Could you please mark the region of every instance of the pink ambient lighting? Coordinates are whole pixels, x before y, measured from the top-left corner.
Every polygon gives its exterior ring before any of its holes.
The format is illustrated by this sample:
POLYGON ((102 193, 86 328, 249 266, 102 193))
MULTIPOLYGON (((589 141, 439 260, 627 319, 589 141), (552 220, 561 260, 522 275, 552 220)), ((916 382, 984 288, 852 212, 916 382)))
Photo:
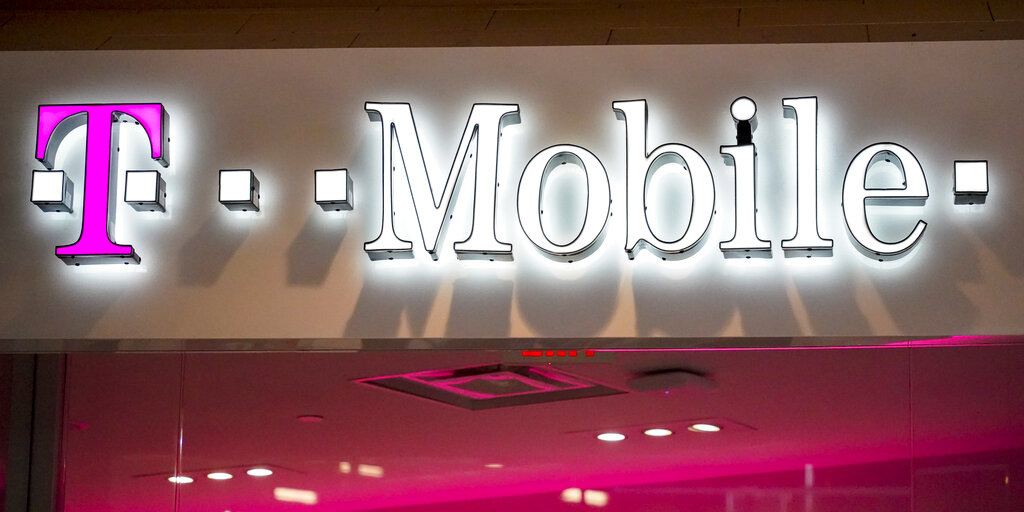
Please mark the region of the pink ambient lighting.
POLYGON ((597 349, 588 352, 614 353, 621 352, 718 352, 793 351, 848 350, 862 350, 895 348, 936 347, 971 347, 1015 345, 1015 342, 1003 340, 1001 336, 954 336, 925 339, 911 339, 900 341, 859 345, 844 345, 840 344, 815 346, 762 346, 740 347, 702 347, 680 348, 627 348, 597 349))
POLYGON ((49 169, 53 169, 56 152, 63 139, 75 128, 83 124, 87 126, 86 138, 85 179, 81 234, 74 244, 56 247, 56 255, 67 263, 123 261, 127 263, 140 261, 132 246, 115 244, 110 238, 109 229, 113 224, 109 206, 111 194, 111 164, 116 161, 113 143, 117 123, 124 115, 134 118, 146 132, 149 138, 152 158, 167 167, 167 114, 162 104, 148 104, 50 105, 39 105, 36 158, 49 169))
POLYGON ((432 386, 459 395, 479 400, 494 398, 492 394, 481 391, 477 391, 464 387, 476 381, 492 381, 510 383, 521 383, 525 389, 523 391, 508 393, 502 396, 514 396, 532 394, 569 389, 589 388, 590 384, 541 368, 536 368, 531 371, 540 376, 545 377, 549 380, 542 380, 531 376, 509 371, 498 372, 487 375, 477 375, 457 376, 448 370, 428 371, 405 375, 409 380, 432 386))
POLYGON ((618 394, 623 392, 566 372, 546 366, 511 364, 485 364, 475 366, 422 371, 403 374, 364 378, 356 381, 473 410, 541 403, 546 402, 618 394))

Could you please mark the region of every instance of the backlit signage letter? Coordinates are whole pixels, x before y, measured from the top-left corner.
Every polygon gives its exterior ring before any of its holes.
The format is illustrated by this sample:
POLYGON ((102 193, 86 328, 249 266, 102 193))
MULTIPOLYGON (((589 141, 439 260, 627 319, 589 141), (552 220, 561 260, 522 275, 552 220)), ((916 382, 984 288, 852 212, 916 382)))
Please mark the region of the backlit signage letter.
POLYGON ((920 239, 928 224, 920 219, 910 233, 900 241, 891 243, 880 240, 872 231, 867 220, 866 204, 901 205, 921 205, 928 197, 928 189, 924 172, 919 161, 909 150, 897 144, 889 143, 878 143, 869 146, 859 152, 852 161, 847 171, 843 188, 843 211, 849 231, 853 239, 865 249, 878 256, 895 256, 903 254, 914 246, 920 239), (902 173, 903 183, 897 187, 868 187, 866 180, 869 169, 875 164, 884 161, 896 166, 902 173))
POLYGON ((114 222, 116 187, 116 146, 119 122, 123 116, 129 116, 138 122, 148 135, 152 158, 164 166, 168 165, 167 113, 161 104, 97 104, 93 105, 39 105, 36 151, 36 158, 49 169, 53 169, 55 156, 62 141, 74 128, 86 125, 85 185, 82 212, 82 226, 79 238, 74 244, 56 247, 56 255, 69 264, 109 262, 139 263, 140 259, 131 245, 115 244, 110 237, 114 222))
POLYGON ((681 254, 697 245, 707 232, 714 212, 715 200, 715 188, 710 168, 704 158, 696 150, 681 144, 664 144, 651 151, 647 152, 647 100, 614 101, 612 107, 618 118, 626 123, 626 191, 627 229, 625 250, 631 259, 635 257, 640 242, 644 242, 653 249, 667 255, 681 254), (669 163, 681 164, 690 174, 692 201, 688 226, 682 236, 674 240, 665 240, 653 233, 647 215, 647 185, 652 172, 669 163))
POLYGON ((530 160, 522 174, 517 197, 518 216, 525 234, 535 245, 549 256, 559 258, 580 258, 589 254, 603 233, 610 212, 610 183, 604 166, 594 154, 581 147, 573 145, 556 145, 543 150, 530 160), (564 244, 555 243, 545 233, 541 220, 541 199, 547 175, 557 167, 571 162, 582 168, 586 176, 586 214, 582 225, 575 238, 564 244))
POLYGON ((786 98, 782 100, 785 116, 795 118, 797 137, 797 193, 796 232, 792 238, 782 241, 782 249, 787 250, 812 251, 817 250, 832 251, 833 240, 822 238, 818 230, 817 185, 817 133, 818 129, 817 110, 817 97, 803 97, 801 98, 786 98))
POLYGON ((732 161, 735 170, 734 233, 731 239, 720 243, 720 249, 727 253, 746 253, 757 250, 760 255, 770 255, 771 242, 760 239, 756 229, 756 150, 752 140, 752 126, 755 122, 756 105, 750 98, 740 97, 734 101, 730 108, 731 113, 737 125, 737 146, 721 146, 720 151, 726 161, 732 161))
POLYGON ((435 194, 427 169, 410 105, 406 103, 383 103, 367 102, 364 107, 371 120, 381 123, 382 201, 381 230, 377 237, 364 245, 364 249, 372 259, 412 257, 412 242, 399 238, 394 229, 395 208, 393 200, 394 176, 400 166, 404 169, 424 247, 434 260, 442 228, 448 217, 459 177, 468 157, 474 159, 475 184, 472 229, 468 239, 453 244, 458 257, 494 258, 512 259, 512 245, 498 240, 495 233, 495 191, 497 184, 497 160, 500 132, 504 125, 519 123, 519 106, 514 104, 474 104, 440 195, 435 194))

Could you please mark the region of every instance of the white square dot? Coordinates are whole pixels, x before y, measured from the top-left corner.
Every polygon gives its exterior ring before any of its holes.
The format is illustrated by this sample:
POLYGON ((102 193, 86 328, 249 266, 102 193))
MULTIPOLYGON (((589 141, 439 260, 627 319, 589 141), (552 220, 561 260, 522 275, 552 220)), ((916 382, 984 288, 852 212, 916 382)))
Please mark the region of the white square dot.
POLYGON ((31 201, 35 203, 58 203, 63 202, 65 173, 58 170, 56 171, 34 171, 33 175, 31 197, 31 201))
POLYGON ((219 200, 222 202, 248 202, 252 200, 253 174, 251 170, 221 170, 220 176, 219 200))
POLYGON ((339 169, 337 170, 315 170, 315 202, 320 203, 348 203, 348 174, 346 169, 339 169))
POLYGON ((160 176, 158 171, 126 171, 125 192, 125 201, 131 203, 155 203, 159 201, 158 192, 160 176))
POLYGON ((956 161, 954 164, 954 194, 974 194, 983 195, 988 193, 988 180, 987 173, 988 165, 987 161, 956 161))

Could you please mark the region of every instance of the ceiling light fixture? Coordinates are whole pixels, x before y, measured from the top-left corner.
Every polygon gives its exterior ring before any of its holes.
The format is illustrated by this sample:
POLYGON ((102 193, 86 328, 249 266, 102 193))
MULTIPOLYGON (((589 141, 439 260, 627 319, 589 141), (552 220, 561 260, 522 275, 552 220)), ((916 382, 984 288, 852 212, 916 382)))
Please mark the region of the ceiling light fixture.
POLYGON ((277 501, 303 504, 308 505, 316 505, 318 501, 318 496, 316 492, 308 490, 279 487, 273 490, 274 497, 277 501))
POLYGON ((356 470, 357 468, 357 474, 368 477, 377 478, 382 478, 384 475, 384 468, 380 466, 365 464, 358 464, 356 470))
POLYGON ((500 463, 489 463, 484 465, 485 468, 494 469, 499 469, 504 467, 504 465, 500 463))
POLYGON ((597 439, 608 442, 617 442, 626 439, 626 436, 623 434, 615 432, 607 432, 596 435, 597 439))
POLYGON ((561 496, 561 501, 568 503, 581 503, 583 496, 583 490, 579 488, 569 488, 562 491, 561 496))
POLYGON ((702 423, 697 423, 689 426, 688 430, 695 432, 710 433, 715 432, 719 432, 722 428, 719 426, 714 424, 702 423))
POLYGON ((254 477, 264 477, 272 475, 273 471, 269 469, 260 467, 258 468, 252 468, 246 471, 247 475, 254 477))
POLYGON ((192 477, 184 476, 177 475, 175 476, 168 477, 168 481, 177 484, 186 484, 191 483, 194 481, 192 477))
POLYGON ((228 480, 234 477, 232 474, 224 472, 212 472, 207 474, 207 478, 214 480, 228 480))
POLYGON ((644 431, 645 435, 653 437, 664 437, 672 435, 674 433, 672 430, 661 428, 652 428, 644 431))
POLYGON ((583 502, 587 505, 595 507, 605 507, 608 503, 608 495, 606 492, 597 490, 588 490, 583 490, 583 502))

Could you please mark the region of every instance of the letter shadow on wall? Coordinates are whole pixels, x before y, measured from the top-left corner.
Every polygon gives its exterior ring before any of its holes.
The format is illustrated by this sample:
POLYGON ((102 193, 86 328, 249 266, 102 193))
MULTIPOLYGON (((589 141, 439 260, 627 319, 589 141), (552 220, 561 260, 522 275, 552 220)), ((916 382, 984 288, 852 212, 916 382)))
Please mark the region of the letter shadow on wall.
POLYGON ((397 280, 393 278, 376 278, 371 275, 364 282, 352 315, 345 326, 343 336, 347 338, 366 338, 394 336, 398 334, 404 313, 412 337, 421 337, 425 331, 427 320, 438 290, 437 281, 427 278, 414 282, 397 280))
POLYGON ((335 257, 347 232, 347 218, 334 218, 330 219, 331 226, 317 226, 324 221, 322 211, 315 211, 308 216, 302 229, 288 248, 287 257, 287 281, 288 285, 313 286, 322 285, 325 281, 335 257))
MULTIPOLYGON (((965 264, 978 250, 978 243, 994 250, 998 250, 967 231, 957 235, 958 239, 968 241, 955 248, 940 248, 934 243, 927 245, 930 233, 926 231, 918 245, 908 251, 930 251, 932 255, 907 254, 906 259, 921 255, 923 261, 907 261, 907 272, 886 272, 869 274, 864 285, 872 287, 895 324, 901 331, 934 335, 953 335, 971 332, 980 322, 984 322, 987 313, 1009 319, 1020 316, 1015 313, 1024 297, 1024 288, 1010 284, 1003 289, 1005 276, 985 276, 981 262, 976 259, 965 264), (963 284, 970 283, 991 287, 998 282, 995 289, 1014 290, 1011 297, 1000 297, 996 294, 990 294, 991 289, 975 294, 985 304, 976 304, 963 284), (952 251, 966 253, 964 258, 949 257, 952 251), (987 307, 983 310, 979 306, 991 306, 996 310, 1006 307, 1002 312, 993 312, 987 307), (929 266, 925 272, 920 272, 923 265, 929 266)), ((1019 265, 1016 258, 1004 259, 997 255, 995 265, 1019 265)), ((1020 268, 1011 276, 1020 279, 1020 268)), ((1012 272, 1011 268, 1004 266, 1005 271, 1012 272)), ((1020 326, 1020 320, 1012 320, 1020 326)), ((929 225, 929 231, 935 228, 929 225)))
POLYGON ((6 336, 12 339, 26 336, 23 333, 28 326, 31 330, 27 332, 28 336, 39 339, 48 338, 63 339, 84 338, 107 313, 111 306, 119 301, 124 294, 124 288, 116 286, 101 286, 55 294, 41 293, 36 276, 26 272, 19 272, 13 282, 5 282, 3 286, 4 296, 8 298, 17 297, 18 312, 5 322, 0 322, 6 336))
POLYGON ((184 243, 178 257, 179 267, 179 280, 182 284, 192 286, 212 286, 218 279, 251 230, 250 226, 225 226, 219 215, 211 213, 199 230, 184 243))
MULTIPOLYGON (((632 287, 636 311, 637 333, 640 337, 663 335, 688 337, 717 335, 732 331, 738 322, 744 336, 777 336, 781 333, 796 333, 799 328, 792 310, 786 307, 789 303, 785 289, 777 286, 753 286, 743 283, 719 281, 713 284, 713 291, 706 282, 697 283, 691 278, 670 279, 662 272, 634 272, 632 287)), ((642 261, 638 260, 634 264, 658 264, 652 261, 642 261)))
POLYGON ((511 332, 510 319, 513 285, 511 281, 494 278, 459 278, 453 284, 453 290, 446 336, 456 338, 496 338, 507 337, 511 332))
POLYGON ((619 255, 612 251, 593 253, 590 258, 599 258, 603 261, 581 262, 587 266, 578 279, 566 279, 558 275, 560 266, 576 265, 578 263, 554 262, 541 268, 528 268, 521 264, 516 273, 516 293, 518 309, 533 331, 542 336, 563 337, 579 337, 596 335, 606 327, 618 306, 620 272, 612 260, 619 255))
MULTIPOLYGON (((987 205, 957 205, 948 207, 964 210, 958 214, 969 217, 967 222, 955 224, 947 221, 945 229, 955 229, 955 238, 966 242, 955 246, 928 248, 942 254, 928 260, 930 279, 923 285, 929 290, 898 290, 885 297, 896 311, 917 311, 928 306, 921 304, 917 298, 900 296, 912 291, 925 297, 938 297, 940 293, 949 307, 942 305, 943 311, 952 312, 969 304, 974 315, 956 314, 939 315, 938 323, 926 331, 939 334, 964 333, 994 321, 1018 330, 1024 321, 1017 312, 1024 299, 1024 258, 1020 258, 1021 240, 1020 230, 1008 232, 1007 226, 1024 226, 1024 212, 1017 203, 998 210, 998 215, 1002 217, 997 223, 976 223, 984 216, 994 215, 996 206, 990 197, 987 205)), ((918 328, 918 325, 905 325, 902 321, 900 326, 906 329, 918 328)), ((923 237, 922 243, 929 243, 927 232, 923 237)))

